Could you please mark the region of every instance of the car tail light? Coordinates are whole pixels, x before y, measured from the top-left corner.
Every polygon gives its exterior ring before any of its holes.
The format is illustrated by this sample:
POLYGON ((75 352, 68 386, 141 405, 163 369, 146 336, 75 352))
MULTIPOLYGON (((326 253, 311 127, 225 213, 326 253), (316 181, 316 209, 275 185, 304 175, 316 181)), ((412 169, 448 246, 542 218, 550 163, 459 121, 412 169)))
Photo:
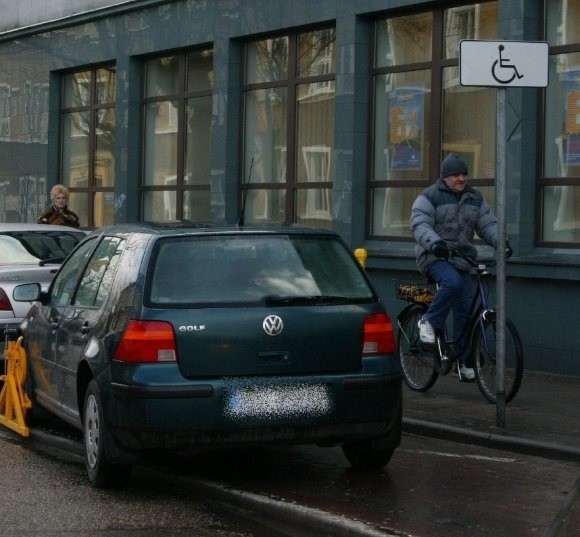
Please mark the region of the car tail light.
POLYGON ((0 287, 0 311, 13 311, 10 301, 4 290, 0 287))
POLYGON ((388 316, 384 313, 372 314, 366 317, 364 325, 363 355, 391 353, 395 351, 395 342, 393 326, 388 316))
POLYGON ((151 363, 168 362, 176 362, 176 350, 175 339, 173 329, 170 323, 162 321, 150 321, 130 320, 123 334, 122 339, 113 358, 120 361, 140 363, 145 362, 151 363))

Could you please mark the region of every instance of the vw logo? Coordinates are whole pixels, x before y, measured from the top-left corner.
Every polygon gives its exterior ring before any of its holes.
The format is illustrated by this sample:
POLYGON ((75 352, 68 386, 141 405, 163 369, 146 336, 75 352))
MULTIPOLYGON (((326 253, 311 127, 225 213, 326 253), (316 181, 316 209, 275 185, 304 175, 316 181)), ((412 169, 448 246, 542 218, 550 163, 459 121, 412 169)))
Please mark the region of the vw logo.
POLYGON ((264 320, 262 325, 265 333, 270 336, 277 336, 282 332, 284 327, 282 319, 276 315, 268 315, 264 320))

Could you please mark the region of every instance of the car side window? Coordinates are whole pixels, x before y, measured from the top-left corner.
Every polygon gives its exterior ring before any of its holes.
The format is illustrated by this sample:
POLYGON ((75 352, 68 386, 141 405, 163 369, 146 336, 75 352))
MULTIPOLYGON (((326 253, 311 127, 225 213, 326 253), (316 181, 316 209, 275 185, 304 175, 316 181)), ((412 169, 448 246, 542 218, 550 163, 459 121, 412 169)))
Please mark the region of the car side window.
POLYGON ((125 241, 117 237, 105 237, 95 250, 83 274, 77 294, 74 301, 75 305, 87 307, 100 307, 106 299, 110 291, 114 274, 122 253, 125 241))
POLYGON ((71 300, 80 271, 84 265, 95 243, 95 240, 89 240, 80 246, 62 266, 60 270, 54 279, 50 290, 49 303, 54 306, 66 306, 71 300))

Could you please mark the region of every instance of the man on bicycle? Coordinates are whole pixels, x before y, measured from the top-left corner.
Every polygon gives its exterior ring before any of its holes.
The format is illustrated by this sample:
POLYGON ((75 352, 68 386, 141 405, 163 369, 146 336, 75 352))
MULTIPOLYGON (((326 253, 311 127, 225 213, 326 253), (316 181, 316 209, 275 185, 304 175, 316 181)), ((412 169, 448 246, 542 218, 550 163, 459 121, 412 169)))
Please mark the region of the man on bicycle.
MULTIPOLYGON (((442 329, 449 313, 453 311, 453 337, 458 339, 466 325, 473 292, 469 263, 463 259, 451 255, 454 250, 469 258, 476 259, 477 251, 473 243, 475 234, 495 248, 498 240, 497 219, 480 192, 467 184, 468 165, 457 153, 451 153, 441 162, 441 177, 432 185, 419 194, 412 207, 410 225, 416 241, 416 257, 419 270, 438 284, 438 290, 435 298, 419 323, 421 341, 428 344, 435 344, 437 331, 442 329)), ((460 340, 457 346, 460 379, 473 380, 475 376, 471 364, 465 363, 465 356, 469 354, 460 340)), ((510 257, 512 250, 506 242, 506 256, 510 257)))

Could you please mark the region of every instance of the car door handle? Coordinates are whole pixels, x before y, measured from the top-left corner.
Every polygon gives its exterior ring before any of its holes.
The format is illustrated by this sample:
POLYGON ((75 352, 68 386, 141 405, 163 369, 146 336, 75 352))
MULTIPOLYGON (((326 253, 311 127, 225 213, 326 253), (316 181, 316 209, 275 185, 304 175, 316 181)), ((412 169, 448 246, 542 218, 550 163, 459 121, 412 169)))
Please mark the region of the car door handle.
POLYGON ((54 331, 55 330, 58 328, 59 323, 59 319, 55 318, 54 318, 50 320, 51 327, 54 331))
POLYGON ((81 333, 84 334, 88 333, 91 329, 88 322, 85 322, 81 327, 81 333))

